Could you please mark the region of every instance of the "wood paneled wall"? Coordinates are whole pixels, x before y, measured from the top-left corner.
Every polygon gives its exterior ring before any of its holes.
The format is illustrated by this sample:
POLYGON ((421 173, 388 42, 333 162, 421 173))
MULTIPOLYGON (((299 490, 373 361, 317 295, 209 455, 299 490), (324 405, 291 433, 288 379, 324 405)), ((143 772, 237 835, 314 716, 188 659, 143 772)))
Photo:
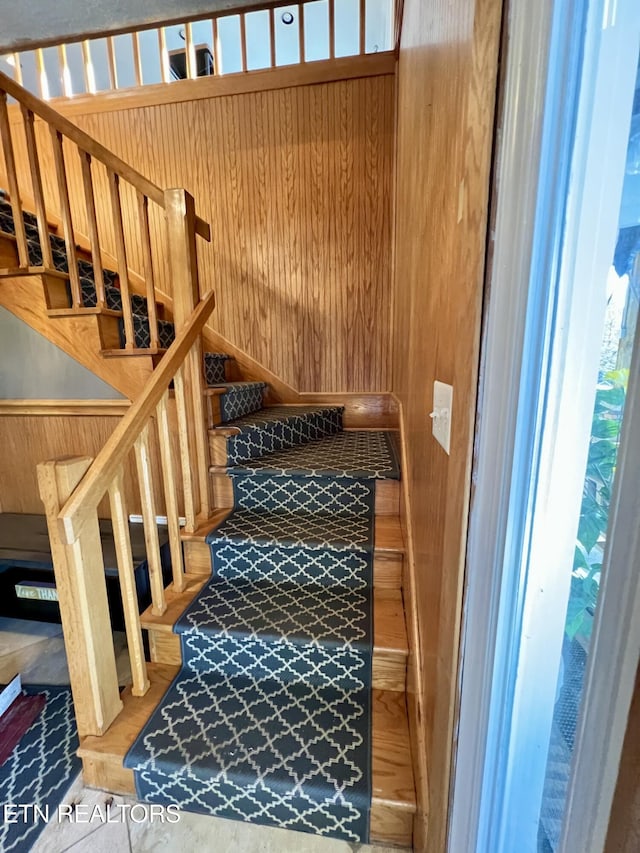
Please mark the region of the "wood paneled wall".
MULTIPOLYGON (((70 456, 96 456, 120 421, 121 415, 110 412, 108 406, 104 406, 105 412, 101 413, 101 401, 87 401, 94 405, 85 409, 93 414, 67 414, 61 411, 60 401, 43 401, 38 414, 0 415, 0 480, 3 512, 44 514, 43 506, 39 495, 36 470, 38 463, 70 456), (57 412, 49 415, 48 410, 57 412)), ((125 489, 129 513, 141 514, 141 505, 134 457, 132 452, 125 465, 125 489)), ((151 428, 151 454, 154 473, 157 513, 165 514, 162 486, 159 450, 155 429, 151 428)), ((99 508, 100 517, 110 517, 108 500, 104 499, 99 508)), ((174 458, 178 460, 177 425, 173 431, 174 445, 174 458)), ((179 501, 182 512, 182 483, 178 481, 179 501)), ((175 408, 172 404, 170 415, 175 419, 175 408)), ((32 409, 37 407, 37 401, 29 401, 32 409)))
POLYGON ((445 0, 406 0, 398 70, 398 145, 395 265, 394 375, 392 387, 401 402, 406 465, 405 520, 414 547, 404 587, 413 645, 410 661, 411 716, 421 816, 416 826, 415 850, 445 851, 450 764, 457 696, 457 671, 465 547, 475 410, 493 126, 502 0, 462 0, 453 4, 445 0), (436 379, 454 384, 450 457, 431 437, 432 384, 436 379))
POLYGON ((636 676, 635 689, 629 714, 619 769, 617 783, 614 795, 604 853, 636 853, 640 848, 640 669, 636 676))
MULTIPOLYGON (((198 240, 202 290, 215 289, 218 303, 211 322, 219 333, 299 391, 388 391, 391 379, 391 220, 393 177, 395 76, 383 75, 143 107, 100 110, 100 97, 84 115, 73 109, 69 118, 162 187, 184 186, 195 196, 198 213, 212 224, 212 244, 198 240)), ((171 296, 161 211, 152 208, 153 255, 157 262, 159 287, 171 296)), ((142 271, 135 200, 127 186, 123 188, 130 266, 142 271)), ((66 152, 76 226, 86 234, 80 170, 74 151, 66 152)), ((99 166, 98 214, 104 248, 115 254, 106 179, 99 166)), ((45 167, 45 193, 51 210, 59 210, 47 130, 37 125, 37 136, 45 167)), ((28 182, 22 130, 14 123, 19 169, 28 182)))

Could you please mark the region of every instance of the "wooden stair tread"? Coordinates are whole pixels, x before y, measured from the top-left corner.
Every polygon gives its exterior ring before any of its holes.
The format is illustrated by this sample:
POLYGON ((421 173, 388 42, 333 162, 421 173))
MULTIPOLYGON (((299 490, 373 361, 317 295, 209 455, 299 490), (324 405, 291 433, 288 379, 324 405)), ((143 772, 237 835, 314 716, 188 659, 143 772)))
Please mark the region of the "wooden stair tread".
MULTIPOLYGON (((376 650, 402 657, 408 656, 408 647, 401 590, 374 589, 374 645, 376 650)), ((167 607, 166 611, 160 615, 152 614, 151 604, 140 616, 141 627, 172 634, 174 624, 207 582, 207 578, 200 575, 185 575, 186 589, 180 592, 175 590, 173 583, 168 586, 165 592, 167 607)))
POLYGON ((375 526, 375 551, 403 554, 405 553, 405 545, 399 516, 381 516, 376 519, 375 526))
POLYGON ((400 589, 374 589, 374 645, 377 650, 393 655, 406 658, 408 654, 408 644, 404 616, 402 593, 400 589))
POLYGON ((374 689, 372 699, 373 732, 372 743, 372 792, 374 802, 396 806, 413 813, 416 809, 416 802, 411 757, 408 721, 405 693, 374 689))
MULTIPOLYGON (((375 524, 374 563, 374 587, 381 588, 397 589, 401 587, 404 549, 397 548, 398 544, 397 534, 400 529, 400 522, 398 516, 377 516, 375 524)), ((213 515, 192 533, 181 531, 181 538, 185 544, 185 563, 187 574, 210 576, 211 568, 209 547, 205 540, 210 531, 221 523, 232 512, 231 508, 215 510, 213 515)))
POLYGON ((153 615, 150 605, 141 615, 140 620, 142 629, 152 628, 166 633, 173 634, 173 626, 187 606, 191 603, 207 581, 205 577, 198 575, 185 575, 186 587, 182 592, 176 591, 173 582, 166 588, 165 593, 167 608, 163 615, 153 615))
POLYGON ((52 277, 69 280, 69 274, 55 269, 42 266, 30 266, 24 267, 4 268, 0 269, 0 278, 5 277, 18 277, 36 275, 41 275, 45 274, 52 277))
MULTIPOLYGON (((374 589, 374 639, 372 677, 374 687, 401 692, 405 690, 408 646, 401 591, 397 589, 374 589)), ((154 615, 150 606, 140 617, 141 628, 148 630, 152 660, 178 666, 182 656, 179 635, 173 632, 173 626, 206 583, 208 578, 198 575, 186 575, 187 587, 181 592, 176 591, 172 583, 166 590, 167 610, 161 615, 154 615)))
POLYGON ((119 318, 123 316, 122 311, 107 308, 93 307, 79 307, 75 308, 56 308, 47 310, 47 315, 54 318, 97 315, 115 317, 119 318))
POLYGON ((242 432, 238 427, 227 426, 224 422, 208 429, 209 438, 226 438, 238 435, 242 432))
MULTIPOLYGON (((371 841, 411 846, 411 818, 416 809, 407 715, 404 694, 378 690, 372 691, 372 778, 371 841)), ((150 687, 145 697, 133 697, 128 687, 122 694, 124 709, 102 737, 90 736, 82 739, 77 755, 83 759, 86 783, 125 795, 135 795, 133 771, 121 767, 124 757, 177 674, 179 667, 163 664, 147 664, 150 687)))
MULTIPOLYGON (((150 687, 144 697, 133 697, 129 686, 120 694, 124 705, 123 710, 103 736, 89 736, 82 739, 77 754, 82 758, 102 758, 106 756, 117 759, 121 762, 135 739, 159 703, 177 674, 179 667, 170 664, 147 664, 150 687)), ((135 793, 132 786, 130 793, 135 793)), ((133 785, 133 777, 131 773, 131 782, 133 785)))
POLYGON ((188 532, 183 529, 181 531, 181 540, 186 541, 199 540, 204 541, 209 532, 219 525, 230 513, 232 509, 223 509, 215 510, 209 518, 201 524, 192 532, 188 532))
POLYGON ((115 358, 135 356, 151 356, 162 355, 168 351, 164 348, 159 347, 157 348, 140 348, 118 349, 109 349, 101 350, 101 355, 106 358, 115 358))

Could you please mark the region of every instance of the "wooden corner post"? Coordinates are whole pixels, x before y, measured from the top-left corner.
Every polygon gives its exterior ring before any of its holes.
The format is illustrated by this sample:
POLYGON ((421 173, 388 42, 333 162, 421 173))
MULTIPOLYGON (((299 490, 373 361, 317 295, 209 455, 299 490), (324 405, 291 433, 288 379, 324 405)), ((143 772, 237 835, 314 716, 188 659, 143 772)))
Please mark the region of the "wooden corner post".
POLYGON ((90 466, 92 459, 83 456, 38 464, 37 469, 40 496, 45 508, 71 685, 79 736, 102 735, 122 710, 123 704, 120 698, 107 595, 97 510, 86 522, 77 540, 72 545, 66 545, 61 538, 58 525, 58 514, 90 466))
MULTIPOLYGON (((205 413, 204 394, 202 341, 200 337, 191 350, 185 362, 183 374, 184 394, 178 392, 178 387, 176 382, 176 397, 181 444, 187 444, 190 463, 186 471, 184 461, 187 454, 183 453, 183 476, 185 488, 185 507, 193 506, 193 511, 200 521, 209 517, 211 512, 207 425, 205 413)), ((164 193, 171 275, 172 279, 174 324, 177 332, 186 324, 200 299, 196 246, 196 217, 193 197, 185 189, 167 189, 164 193)), ((194 527, 195 523, 187 509, 187 530, 194 527)))

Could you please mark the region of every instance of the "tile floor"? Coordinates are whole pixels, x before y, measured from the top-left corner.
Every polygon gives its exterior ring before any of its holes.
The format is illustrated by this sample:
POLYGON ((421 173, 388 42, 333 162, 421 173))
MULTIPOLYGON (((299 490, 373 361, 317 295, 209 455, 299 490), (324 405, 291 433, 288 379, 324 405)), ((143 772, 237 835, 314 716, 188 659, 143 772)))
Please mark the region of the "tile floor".
MULTIPOLYGON (((78 775, 63 800, 64 805, 75 805, 76 820, 50 821, 33 846, 32 853, 83 853, 156 853, 163 850, 185 853, 288 853, 393 853, 392 848, 347 843, 280 829, 263 827, 183 812, 179 812, 179 820, 173 824, 156 816, 151 820, 144 813, 150 807, 136 806, 136 800, 86 788, 78 775), (101 814, 109 813, 110 821, 90 820, 95 805, 101 814)), ((49 684, 68 684, 68 672, 62 632, 60 625, 0 618, 0 683, 5 683, 19 671, 24 683, 49 684)), ((128 658, 123 634, 115 634, 118 675, 124 682, 128 674, 128 658)))

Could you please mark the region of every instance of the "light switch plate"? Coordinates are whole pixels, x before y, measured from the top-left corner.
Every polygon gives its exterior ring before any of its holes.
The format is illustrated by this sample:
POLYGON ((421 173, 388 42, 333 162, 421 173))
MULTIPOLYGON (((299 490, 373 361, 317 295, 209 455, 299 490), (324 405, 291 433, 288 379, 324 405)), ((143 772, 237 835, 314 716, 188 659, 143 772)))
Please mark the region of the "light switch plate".
POLYGON ((450 452, 450 442, 452 409, 453 387, 440 381, 434 381, 433 406, 433 410, 431 414, 432 424, 432 432, 434 437, 443 448, 448 455, 450 452))

